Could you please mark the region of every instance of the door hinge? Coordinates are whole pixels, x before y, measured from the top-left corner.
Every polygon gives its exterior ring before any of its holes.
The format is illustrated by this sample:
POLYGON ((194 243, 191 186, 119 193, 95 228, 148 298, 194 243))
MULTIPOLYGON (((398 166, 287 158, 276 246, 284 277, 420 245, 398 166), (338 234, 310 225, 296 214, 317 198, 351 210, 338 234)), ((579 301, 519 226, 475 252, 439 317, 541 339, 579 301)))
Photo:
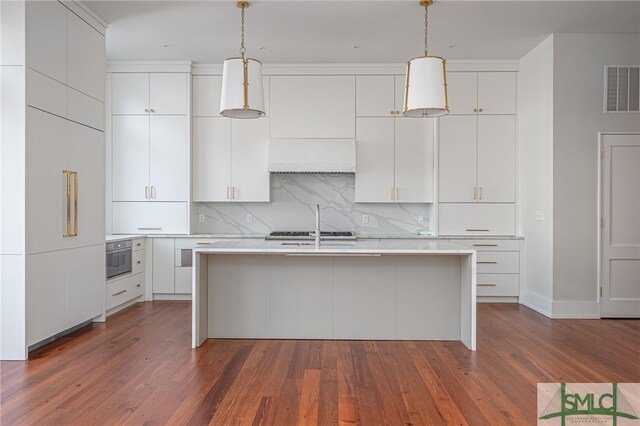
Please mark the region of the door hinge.
POLYGON ((606 149, 602 148, 600 150, 600 159, 604 159, 605 157, 605 150, 606 149))

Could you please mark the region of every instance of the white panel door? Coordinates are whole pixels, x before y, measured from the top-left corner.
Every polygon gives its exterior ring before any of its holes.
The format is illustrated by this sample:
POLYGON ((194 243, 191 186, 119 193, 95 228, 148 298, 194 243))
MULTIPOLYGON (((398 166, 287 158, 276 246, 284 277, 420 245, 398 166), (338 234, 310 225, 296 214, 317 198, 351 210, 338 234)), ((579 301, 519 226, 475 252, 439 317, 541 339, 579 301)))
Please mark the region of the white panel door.
POLYGON ((492 116, 478 116, 478 178, 477 182, 478 192, 478 202, 515 202, 516 190, 516 115, 494 115, 492 116))
POLYGON ((356 150, 355 202, 394 202, 394 196, 394 118, 357 118, 357 125, 356 150))
POLYGON ((32 108, 27 108, 27 162, 29 166, 27 172, 28 216, 27 233, 28 249, 29 253, 35 253, 63 248, 65 244, 63 236, 66 231, 66 176, 63 172, 67 165, 67 129, 66 120, 32 108))
POLYGON ((438 143, 439 159, 438 171, 439 175, 439 202, 473 202, 477 176, 477 115, 461 116, 450 116, 439 118, 439 139, 438 143))
POLYGON ((187 202, 114 202, 112 206, 113 210, 113 233, 116 234, 188 234, 187 202))
POLYGON ((356 115, 359 117, 385 117, 394 116, 395 109, 394 102, 394 76, 356 76, 356 115))
POLYGON ((75 249, 67 251, 68 267, 67 294, 68 318, 68 327, 72 327, 86 321, 103 314, 104 310, 105 288, 105 248, 104 244, 75 249))
POLYGON ((404 99, 406 90, 405 85, 406 84, 404 75, 394 75, 395 86, 394 90, 395 112, 394 110, 396 116, 402 116, 404 109, 404 99))
POLYGON ((26 56, 27 66, 63 83, 67 82, 67 9, 57 1, 29 1, 25 3, 26 27, 26 56))
POLYGON ((610 134, 602 136, 602 146, 604 150, 604 157, 602 167, 602 217, 604 224, 601 235, 602 244, 601 277, 602 292, 601 305, 601 317, 612 317, 640 318, 640 141, 640 134, 610 134))
POLYGON ((271 138, 320 138, 353 139, 355 135, 355 76, 271 76, 270 80, 271 138))
POLYGON ((112 114, 118 115, 123 114, 148 114, 149 104, 149 73, 112 73, 112 114))
POLYGON ((270 191, 270 175, 267 168, 268 162, 269 130, 269 118, 262 118, 253 120, 233 120, 231 131, 231 183, 234 200, 248 202, 268 202, 270 191))
POLYGON ((151 187, 150 194, 152 201, 187 201, 189 197, 189 183, 190 141, 189 116, 153 116, 149 116, 150 122, 149 153, 149 180, 151 187))
POLYGON ((516 91, 517 85, 515 72, 478 72, 478 108, 482 110, 481 114, 516 114, 516 91))
POLYGON ((192 130, 193 134, 193 202, 202 202, 231 201, 227 197, 231 179, 231 119, 220 117, 194 117, 192 130))
POLYGON ((189 98, 188 73, 151 73, 149 85, 149 107, 152 111, 152 114, 188 114, 189 110, 189 106, 188 102, 189 98))
POLYGON ((174 274, 174 238, 153 238, 153 267, 152 271, 153 277, 153 294, 171 294, 175 293, 174 274))
POLYGON ((439 206, 439 235, 496 236, 510 236, 515 235, 515 203, 441 203, 439 206))
POLYGON ((67 84, 72 87, 100 101, 104 101, 105 89, 105 37, 73 13, 68 11, 67 26, 67 84))
POLYGON ((27 320, 27 346, 37 343, 66 329, 68 324, 67 317, 67 252, 63 250, 49 252, 27 256, 26 310, 27 320))
POLYGON ((433 126, 434 120, 430 119, 413 119, 404 117, 395 119, 395 175, 396 201, 403 203, 430 203, 434 201, 434 130, 433 126))
POLYGON ((67 122, 68 143, 67 148, 68 168, 78 173, 78 236, 66 239, 67 245, 73 247, 82 247, 104 243, 105 225, 105 199, 104 195, 105 187, 104 133, 72 122, 67 122))
POLYGON ((149 172, 149 116, 113 116, 112 121, 112 187, 113 201, 144 201, 148 200, 149 172))
POLYGON ((192 115, 195 117, 201 116, 220 117, 220 107, 222 83, 222 76, 199 75, 192 77, 192 89, 193 95, 192 106, 192 115))
POLYGON ((476 114, 478 106, 477 100, 478 86, 478 78, 476 72, 449 72, 447 75, 447 87, 448 101, 450 110, 450 114, 476 114))

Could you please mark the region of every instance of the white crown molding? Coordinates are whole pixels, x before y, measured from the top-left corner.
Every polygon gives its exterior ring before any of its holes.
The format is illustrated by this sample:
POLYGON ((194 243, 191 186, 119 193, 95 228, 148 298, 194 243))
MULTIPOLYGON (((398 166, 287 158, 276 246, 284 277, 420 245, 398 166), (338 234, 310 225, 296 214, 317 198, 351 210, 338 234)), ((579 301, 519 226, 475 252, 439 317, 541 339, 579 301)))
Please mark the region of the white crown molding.
POLYGON ((106 35, 106 28, 108 27, 108 23, 104 20, 92 10, 88 6, 82 2, 77 0, 60 0, 60 3, 83 20, 97 31, 103 35, 106 35))
POLYGON ((106 65, 106 73, 129 72, 182 72, 191 73, 192 61, 109 61, 106 65))

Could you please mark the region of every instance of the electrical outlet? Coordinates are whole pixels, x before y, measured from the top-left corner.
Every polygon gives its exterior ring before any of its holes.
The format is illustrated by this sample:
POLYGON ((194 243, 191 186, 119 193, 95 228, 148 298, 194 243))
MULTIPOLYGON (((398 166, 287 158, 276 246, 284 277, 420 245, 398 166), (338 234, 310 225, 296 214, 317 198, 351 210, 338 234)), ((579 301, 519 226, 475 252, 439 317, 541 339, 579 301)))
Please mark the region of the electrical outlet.
POLYGON ((417 221, 418 224, 423 224, 424 222, 424 216, 418 216, 417 221))
POLYGON ((544 221, 544 211, 542 210, 536 210, 535 213, 535 220, 538 221, 544 221))
POLYGON ((364 224, 368 224, 369 222, 369 216, 367 215, 362 215, 362 223, 364 224))
POLYGON ((246 222, 248 223, 252 223, 253 221, 253 215, 251 214, 247 214, 246 217, 246 222))
POLYGON ((199 223, 204 223, 205 221, 205 215, 203 214, 199 214, 198 217, 199 223))

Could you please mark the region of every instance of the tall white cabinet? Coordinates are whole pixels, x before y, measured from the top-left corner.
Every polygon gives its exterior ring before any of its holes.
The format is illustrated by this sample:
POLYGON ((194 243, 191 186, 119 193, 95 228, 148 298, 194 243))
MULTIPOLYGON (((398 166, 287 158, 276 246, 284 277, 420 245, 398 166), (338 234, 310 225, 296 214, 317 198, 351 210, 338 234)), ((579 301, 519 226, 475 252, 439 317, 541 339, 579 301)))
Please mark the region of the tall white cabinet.
POLYGON ((516 72, 453 72, 448 74, 450 115, 439 118, 438 151, 438 171, 439 233, 443 235, 515 235, 516 169, 516 72))
POLYGON ((6 209, 11 208, 11 231, 0 233, 2 301, 0 359, 27 359, 29 348, 91 320, 102 320, 104 313, 105 245, 105 148, 104 141, 105 25, 72 2, 42 1, 16 2, 0 5, 1 26, 12 29, 11 37, 2 38, 2 112, 2 180, 10 183, 11 188, 3 186, 0 192, 3 217, 6 209), (14 52, 13 58, 3 52, 14 52), (9 88, 12 98, 5 96, 9 88))
POLYGON ((190 200, 190 74, 186 72, 112 72, 110 76, 111 126, 111 173, 112 233, 137 233, 188 233, 188 204, 190 200))

